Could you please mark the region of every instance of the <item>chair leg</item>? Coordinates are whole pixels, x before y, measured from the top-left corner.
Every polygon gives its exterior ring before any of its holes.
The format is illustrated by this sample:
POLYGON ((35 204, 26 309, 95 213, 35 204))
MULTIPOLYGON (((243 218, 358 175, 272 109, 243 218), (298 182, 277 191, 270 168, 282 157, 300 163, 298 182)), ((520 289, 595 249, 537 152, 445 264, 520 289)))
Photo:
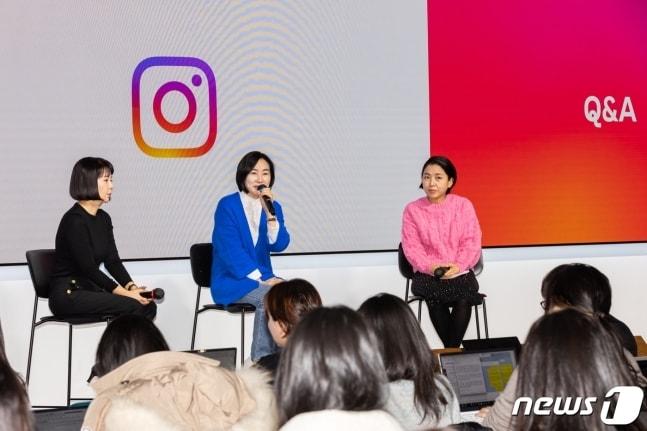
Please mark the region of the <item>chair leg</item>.
POLYGON ((67 383, 67 406, 70 407, 71 393, 71 378, 72 366, 71 362, 72 358, 72 334, 73 328, 72 324, 68 324, 69 330, 68 353, 68 376, 67 383))
POLYGON ((475 316, 476 320, 477 334, 477 338, 480 339, 481 339, 480 326, 480 322, 478 310, 478 305, 474 305, 475 316))
POLYGON ((410 283, 410 279, 408 278, 407 277, 405 287, 406 285, 405 292, 405 302, 408 302, 409 296, 410 283))
POLYGON ((245 349, 244 345, 245 341, 245 314, 244 307, 241 313, 241 355, 240 360, 241 368, 243 367, 245 358, 245 349))
POLYGON ((488 323, 487 318, 486 302, 484 298, 483 300, 483 311, 484 319, 485 335, 486 339, 489 339, 488 323))
POLYGON ((35 332, 37 311, 38 300, 38 296, 36 294, 35 296, 33 313, 32 322, 30 340, 28 356, 28 361, 26 375, 26 384, 29 385, 31 365, 33 349, 33 344, 35 332))
POLYGON ((198 290, 196 304, 194 314, 194 318, 192 335, 191 344, 190 350, 194 350, 197 325, 198 311, 199 310, 201 291, 202 287, 198 285, 198 290))

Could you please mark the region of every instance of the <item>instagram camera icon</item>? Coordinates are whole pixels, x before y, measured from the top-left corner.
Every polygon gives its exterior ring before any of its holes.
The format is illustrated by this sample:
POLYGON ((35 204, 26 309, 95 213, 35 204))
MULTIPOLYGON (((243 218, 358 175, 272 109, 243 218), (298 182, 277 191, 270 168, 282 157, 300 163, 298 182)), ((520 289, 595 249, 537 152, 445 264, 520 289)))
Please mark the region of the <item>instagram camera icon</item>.
MULTIPOLYGON (((178 158, 183 157, 198 157, 208 152, 215 143, 217 131, 216 80, 213 72, 207 63, 200 59, 192 57, 149 57, 140 62, 135 69, 132 79, 132 118, 134 138, 139 148, 146 154, 152 157, 178 158), (145 134, 142 124, 142 109, 151 117, 170 139, 188 130, 194 123, 198 115, 206 115, 205 121, 195 123, 207 125, 208 130, 196 139, 201 145, 186 147, 156 146, 146 140, 144 136, 161 139, 159 133, 152 133, 147 129, 145 134), (178 72, 177 76, 184 76, 178 71, 183 70, 185 76, 187 69, 191 71, 192 76, 182 81, 177 78, 168 80, 161 85, 157 89, 145 90, 142 84, 142 76, 146 70, 156 71, 163 68, 168 72, 178 72), (188 109, 183 109, 186 113, 183 119, 176 121, 170 121, 162 110, 162 103, 168 94, 175 96, 176 100, 178 96, 186 100, 180 104, 188 109), (150 105, 146 105, 142 108, 142 97, 143 93, 152 97, 152 117, 149 112, 150 105), (198 113, 198 100, 205 100, 209 102, 203 102, 208 108, 208 112, 204 114, 202 110, 198 113), (196 92, 204 97, 196 100, 196 92)), ((189 140, 197 135, 192 129, 189 140)), ((145 101, 150 101, 147 97, 143 97, 145 101)))

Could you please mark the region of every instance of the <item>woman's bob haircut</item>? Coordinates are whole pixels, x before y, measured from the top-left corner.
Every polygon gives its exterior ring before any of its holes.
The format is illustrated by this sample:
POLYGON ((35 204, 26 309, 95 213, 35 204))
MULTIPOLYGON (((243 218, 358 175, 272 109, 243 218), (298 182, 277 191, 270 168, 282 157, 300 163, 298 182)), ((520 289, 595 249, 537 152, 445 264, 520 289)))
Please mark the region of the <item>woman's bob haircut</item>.
POLYGON ((98 189, 98 179, 107 174, 112 175, 114 171, 113 165, 108 161, 102 158, 94 157, 85 157, 76 162, 73 168, 70 181, 69 193, 72 198, 78 201, 89 200, 100 200, 98 189))
POLYGON ((257 151, 253 151, 246 154, 240 161, 237 167, 236 174, 236 183, 239 191, 250 192, 245 187, 245 180, 247 176, 254 168, 260 159, 265 160, 269 166, 271 179, 269 186, 272 187, 274 183, 275 177, 274 165, 271 159, 264 153, 257 151))

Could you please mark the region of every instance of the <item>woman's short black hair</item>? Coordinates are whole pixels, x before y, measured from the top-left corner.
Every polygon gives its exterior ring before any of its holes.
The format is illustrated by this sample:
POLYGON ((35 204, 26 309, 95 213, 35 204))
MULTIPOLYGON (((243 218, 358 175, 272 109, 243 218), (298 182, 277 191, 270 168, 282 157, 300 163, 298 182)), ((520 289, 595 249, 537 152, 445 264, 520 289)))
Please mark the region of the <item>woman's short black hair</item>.
MULTIPOLYGON (((450 193, 453 188, 456 184, 457 180, 457 171, 454 165, 451 160, 444 156, 431 156, 424 164, 421 170, 421 177, 422 177, 426 168, 431 165, 435 165, 440 166, 447 175, 449 179, 453 180, 452 186, 448 188, 447 193, 450 193)), ((419 188, 422 188, 422 184, 421 182, 419 188)))
POLYGON ((85 157, 76 162, 73 168, 70 181, 69 191, 72 198, 78 201, 87 200, 96 200, 100 199, 98 188, 97 180, 108 172, 111 176, 114 172, 113 165, 108 161, 102 158, 94 157, 85 157))
POLYGON ((265 296, 264 301, 264 305, 266 316, 268 316, 282 325, 286 335, 289 335, 298 322, 309 312, 322 305, 321 297, 315 287, 309 282, 303 279, 296 278, 274 285, 265 296))
POLYGON ((148 318, 140 315, 122 315, 109 323, 101 338, 97 349, 94 370, 97 376, 101 377, 130 360, 136 357, 147 353, 170 350, 168 344, 159 330, 148 318))
POLYGON ((239 191, 250 192, 245 187, 245 180, 247 176, 254 168, 260 159, 265 160, 269 166, 271 178, 269 186, 272 187, 274 183, 275 177, 274 165, 271 159, 264 153, 257 151, 253 151, 246 154, 240 161, 237 167, 236 176, 236 183, 239 191))
POLYGON ((332 409, 351 411, 368 411, 382 408, 385 394, 384 390, 387 379, 375 336, 358 313, 345 306, 321 307, 310 312, 298 323, 281 355, 275 386, 281 425, 300 413, 332 409))
POLYGON ((543 278, 541 290, 542 296, 546 301, 546 309, 552 305, 573 306, 592 312, 608 314, 611 307, 611 288, 609 280, 604 274, 594 267, 583 263, 572 263, 557 266, 543 278))
POLYGON ((414 402, 419 411, 434 418, 440 418, 443 407, 449 403, 442 394, 435 380, 435 362, 430 348, 415 316, 409 306, 400 298, 390 294, 382 293, 367 299, 360 307, 358 311, 376 335, 387 375, 390 382, 401 380, 411 380, 414 384, 414 402))

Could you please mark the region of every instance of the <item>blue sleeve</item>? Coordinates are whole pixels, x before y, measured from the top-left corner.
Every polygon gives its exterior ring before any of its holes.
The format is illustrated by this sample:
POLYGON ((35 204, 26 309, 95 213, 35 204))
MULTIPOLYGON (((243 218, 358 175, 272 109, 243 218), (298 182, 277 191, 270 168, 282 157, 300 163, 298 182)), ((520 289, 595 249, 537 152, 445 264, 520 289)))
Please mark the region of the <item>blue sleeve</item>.
POLYGON ((257 268, 255 260, 248 253, 245 246, 243 235, 249 235, 246 220, 237 220, 234 213, 230 200, 224 198, 218 203, 214 217, 214 228, 212 238, 214 260, 219 259, 224 265, 229 273, 236 278, 240 279, 245 277, 257 268))
POLYGON ((274 205, 276 210, 276 216, 279 223, 279 230, 276 241, 273 244, 269 245, 270 252, 280 252, 286 249, 290 242, 290 236, 285 223, 282 208, 278 202, 274 201, 274 205))

